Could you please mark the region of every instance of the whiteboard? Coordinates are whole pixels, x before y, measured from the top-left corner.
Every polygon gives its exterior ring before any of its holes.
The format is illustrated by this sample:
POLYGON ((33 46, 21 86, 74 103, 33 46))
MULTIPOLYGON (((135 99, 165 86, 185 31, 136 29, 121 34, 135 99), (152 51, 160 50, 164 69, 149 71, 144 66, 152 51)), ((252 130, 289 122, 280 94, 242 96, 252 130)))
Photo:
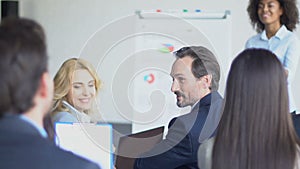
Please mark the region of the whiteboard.
POLYGON ((164 45, 171 44, 175 50, 183 46, 196 45, 201 45, 207 47, 216 55, 221 67, 221 78, 219 92, 223 94, 225 81, 228 68, 231 61, 231 16, 229 12, 223 11, 216 13, 212 12, 209 14, 201 13, 202 19, 195 17, 195 15, 189 16, 185 15, 183 16, 165 13, 159 14, 151 12, 146 13, 142 13, 143 18, 137 13, 114 20, 101 28, 92 35, 80 51, 80 57, 93 62, 102 81, 103 85, 99 94, 99 103, 100 113, 105 121, 114 122, 132 123, 132 132, 134 133, 167 124, 172 117, 187 113, 190 108, 179 109, 176 104, 176 99, 174 95, 170 90, 171 86, 171 78, 169 74, 171 70, 171 66, 175 59, 171 52, 163 50, 164 45), (153 76, 155 80, 151 82, 153 76), (223 17, 219 17, 221 13, 223 17))
POLYGON ((112 126, 109 124, 100 124, 94 125, 96 124, 80 123, 56 123, 55 125, 56 135, 57 133, 56 141, 57 145, 63 149, 70 151, 84 158, 94 162, 98 164, 100 168, 107 169, 112 169, 113 165, 112 146, 112 126))
POLYGON ((232 60, 231 51, 231 17, 228 11, 221 12, 181 14, 175 11, 163 13, 144 11, 136 13, 140 16, 136 23, 136 32, 140 33, 136 40, 136 48, 134 69, 135 75, 131 83, 132 99, 131 101, 134 109, 132 129, 134 133, 163 125, 167 126, 169 121, 176 116, 184 114, 189 112, 190 108, 179 109, 176 104, 176 100, 175 95, 170 91, 172 80, 170 76, 171 67, 175 59, 171 51, 162 50, 167 46, 171 46, 176 50, 184 46, 203 46, 211 50, 215 55, 220 65, 221 71, 221 78, 219 84, 219 92, 224 96, 225 83, 230 64, 232 60), (151 83, 147 82, 152 80, 151 75, 155 80, 151 83))

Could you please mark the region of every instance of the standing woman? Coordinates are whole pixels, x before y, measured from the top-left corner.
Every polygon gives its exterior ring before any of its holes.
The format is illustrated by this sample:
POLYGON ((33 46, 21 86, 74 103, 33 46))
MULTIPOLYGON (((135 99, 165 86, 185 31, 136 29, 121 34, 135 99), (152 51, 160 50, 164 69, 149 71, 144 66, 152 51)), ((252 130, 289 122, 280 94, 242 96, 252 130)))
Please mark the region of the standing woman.
POLYGON ((246 43, 246 48, 262 48, 267 49, 275 53, 278 58, 283 65, 285 69, 288 79, 289 100, 290 102, 289 109, 292 114, 294 123, 298 136, 300 136, 300 115, 298 115, 294 101, 293 96, 291 89, 291 84, 294 78, 297 67, 300 54, 300 41, 292 31, 295 30, 296 26, 299 22, 299 14, 296 2, 296 0, 250 0, 247 10, 251 21, 252 26, 255 28, 258 34, 250 38, 246 43))
POLYGON ((51 112, 53 122, 82 122, 86 123, 99 121, 101 119, 99 112, 96 111, 96 97, 101 86, 101 82, 93 66, 85 60, 77 58, 72 58, 65 61, 60 68, 54 78, 54 96, 53 100, 54 104, 52 114, 51 112))

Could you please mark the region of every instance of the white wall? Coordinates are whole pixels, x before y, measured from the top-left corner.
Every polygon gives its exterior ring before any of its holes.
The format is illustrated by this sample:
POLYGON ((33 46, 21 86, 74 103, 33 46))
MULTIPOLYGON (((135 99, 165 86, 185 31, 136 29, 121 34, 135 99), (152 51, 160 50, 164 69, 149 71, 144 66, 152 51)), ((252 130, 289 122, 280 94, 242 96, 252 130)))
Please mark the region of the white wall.
MULTIPOLYGON (((109 24, 115 24, 115 20, 120 21, 120 19, 133 14, 136 9, 184 9, 193 10, 197 8, 203 11, 219 11, 230 10, 232 18, 232 35, 231 39, 232 45, 232 55, 234 56, 241 51, 244 47, 245 42, 251 35, 255 34, 250 24, 246 10, 248 1, 244 0, 228 0, 224 1, 216 0, 111 0, 107 1, 103 0, 20 0, 20 15, 35 19, 43 25, 46 31, 48 39, 48 47, 50 58, 50 71, 53 76, 62 62, 67 58, 71 56, 81 56, 81 52, 89 38, 96 32, 108 27, 109 24)), ((102 38, 96 46, 90 46, 96 48, 100 51, 105 50, 109 45, 109 40, 113 37, 117 38, 119 33, 128 33, 133 27, 133 23, 130 19, 123 23, 119 23, 119 29, 113 30, 105 30, 106 34, 102 34, 102 38)), ((113 112, 104 112, 111 121, 129 122, 121 119, 120 115, 113 112)), ((300 107, 300 96, 299 92, 300 88, 295 85, 300 83, 300 78, 296 79, 294 85, 297 106, 300 107)), ((296 35, 300 35, 298 31, 296 35)), ((97 65, 98 63, 93 63, 97 65)))
POLYGON ((200 9, 203 11, 219 11, 230 10, 232 15, 233 24, 232 37, 233 54, 236 54, 241 51, 247 38, 255 33, 250 26, 248 17, 246 11, 247 1, 233 0, 222 1, 216 0, 134 0, 112 0, 108 1, 100 0, 20 0, 20 15, 38 20, 45 28, 47 32, 49 45, 49 52, 51 57, 52 65, 50 65, 52 72, 55 72, 59 65, 53 65, 58 60, 57 57, 67 57, 77 55, 90 36, 103 26, 108 24, 123 17, 134 14, 134 11, 138 9, 190 9, 188 10, 200 9))

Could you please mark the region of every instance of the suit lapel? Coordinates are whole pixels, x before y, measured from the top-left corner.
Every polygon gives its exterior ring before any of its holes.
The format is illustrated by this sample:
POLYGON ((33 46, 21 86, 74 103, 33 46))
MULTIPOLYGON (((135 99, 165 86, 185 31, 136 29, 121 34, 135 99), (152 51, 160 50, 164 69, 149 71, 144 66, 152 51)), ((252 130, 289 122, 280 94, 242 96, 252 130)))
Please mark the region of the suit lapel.
POLYGON ((200 134, 199 139, 199 143, 202 143, 211 137, 215 132, 217 128, 221 117, 222 112, 221 108, 222 109, 223 100, 221 96, 216 92, 212 92, 211 99, 211 103, 208 115, 205 122, 200 134))

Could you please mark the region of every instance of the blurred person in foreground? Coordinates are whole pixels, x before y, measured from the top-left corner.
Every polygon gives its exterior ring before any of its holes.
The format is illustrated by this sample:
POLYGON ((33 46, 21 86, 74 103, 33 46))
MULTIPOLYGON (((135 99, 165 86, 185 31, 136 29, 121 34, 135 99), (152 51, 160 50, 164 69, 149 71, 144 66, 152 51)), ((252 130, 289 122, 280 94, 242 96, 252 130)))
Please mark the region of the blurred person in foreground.
POLYGON ((45 35, 42 27, 35 21, 23 18, 7 18, 1 21, 0 28, 0 74, 1 79, 0 84, 0 92, 1 96, 0 107, 0 168, 10 169, 40 169, 44 168, 51 169, 99 169, 98 165, 59 148, 54 145, 51 141, 47 139, 47 134, 43 127, 43 119, 47 114, 51 106, 53 95, 53 83, 47 69, 48 65, 48 60, 45 35))

